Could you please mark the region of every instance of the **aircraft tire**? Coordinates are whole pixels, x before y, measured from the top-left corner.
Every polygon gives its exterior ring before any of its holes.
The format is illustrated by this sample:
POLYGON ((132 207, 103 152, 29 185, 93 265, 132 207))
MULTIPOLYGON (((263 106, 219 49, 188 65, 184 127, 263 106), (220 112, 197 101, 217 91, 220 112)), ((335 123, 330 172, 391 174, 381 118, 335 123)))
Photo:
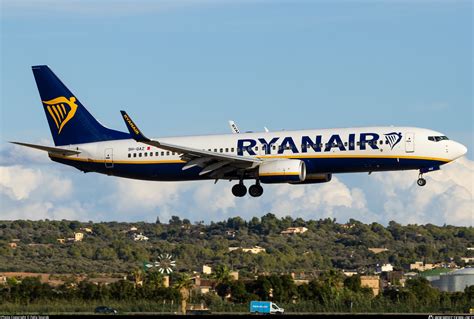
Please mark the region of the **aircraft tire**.
POLYGON ((419 178, 417 181, 418 186, 425 186, 426 184, 426 180, 423 178, 419 178))
POLYGON ((247 189, 244 184, 239 183, 239 184, 234 185, 232 188, 232 194, 237 197, 242 197, 246 195, 247 191, 247 189))
POLYGON ((261 185, 257 184, 256 184, 249 187, 249 192, 250 196, 254 197, 258 197, 262 195, 263 193, 263 187, 261 185))

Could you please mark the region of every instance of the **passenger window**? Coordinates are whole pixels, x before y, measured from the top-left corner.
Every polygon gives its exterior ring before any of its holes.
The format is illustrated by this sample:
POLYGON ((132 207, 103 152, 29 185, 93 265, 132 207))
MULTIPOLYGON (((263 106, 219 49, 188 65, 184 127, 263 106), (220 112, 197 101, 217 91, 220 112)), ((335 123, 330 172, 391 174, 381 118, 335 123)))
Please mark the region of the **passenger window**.
POLYGON ((225 148, 225 152, 228 153, 229 151, 229 149, 227 148, 225 148))
POLYGON ((255 150, 258 151, 258 146, 257 147, 256 145, 255 150))
POLYGON ((138 153, 139 157, 142 157, 142 153, 138 153))
POLYGON ((161 156, 164 156, 164 151, 161 151, 161 156))
POLYGON ((172 155, 175 155, 175 152, 172 152, 172 155))
POLYGON ((272 146, 273 150, 276 150, 276 146, 274 145, 272 146))
POLYGON ((148 153, 146 151, 144 154, 144 157, 147 157, 148 155, 148 153))
POLYGON ((223 149, 221 147, 220 149, 220 153, 223 153, 223 149))
POLYGON ((159 156, 159 152, 155 152, 155 156, 159 156))
POLYGON ((169 156, 170 154, 169 150, 168 152, 167 150, 166 155, 169 156))
POLYGON ((344 142, 344 146, 348 146, 348 142, 344 142))
POLYGON ((150 152, 150 156, 153 156, 153 152, 150 152))
POLYGON ((214 152, 217 153, 217 149, 215 147, 214 152))
POLYGON ((358 147, 360 145, 360 141, 358 141, 357 143, 358 147))
POLYGON ((211 152, 211 149, 208 149, 209 152, 211 152))
POLYGON ((134 152, 133 157, 136 157, 137 154, 135 153, 134 152))
POLYGON ((129 159, 131 156, 130 152, 128 155, 129 159))
POLYGON ((231 152, 233 153, 234 152, 234 148, 231 148, 231 152))
POLYGON ((378 144, 383 145, 383 140, 380 140, 380 143, 378 144))

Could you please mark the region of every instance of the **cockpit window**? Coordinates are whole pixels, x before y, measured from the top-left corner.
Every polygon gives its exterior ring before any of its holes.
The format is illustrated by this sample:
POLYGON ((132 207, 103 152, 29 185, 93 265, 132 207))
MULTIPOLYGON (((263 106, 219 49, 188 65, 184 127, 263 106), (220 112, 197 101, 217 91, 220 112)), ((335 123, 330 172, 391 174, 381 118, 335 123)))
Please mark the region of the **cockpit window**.
POLYGON ((430 136, 429 135, 428 140, 432 141, 437 142, 444 140, 448 140, 450 139, 446 136, 430 136))

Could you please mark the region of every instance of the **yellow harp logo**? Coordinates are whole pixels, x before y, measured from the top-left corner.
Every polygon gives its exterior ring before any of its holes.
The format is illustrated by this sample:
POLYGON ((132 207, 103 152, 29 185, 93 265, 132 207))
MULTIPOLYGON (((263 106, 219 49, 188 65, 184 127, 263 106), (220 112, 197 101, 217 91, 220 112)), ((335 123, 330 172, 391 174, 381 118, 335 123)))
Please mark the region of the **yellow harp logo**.
POLYGON ((63 96, 46 101, 42 101, 45 105, 45 106, 55 123, 58 129, 58 134, 60 134, 62 129, 68 121, 70 121, 74 116, 76 112, 78 105, 74 103, 76 102, 76 98, 73 96, 68 99, 63 96))

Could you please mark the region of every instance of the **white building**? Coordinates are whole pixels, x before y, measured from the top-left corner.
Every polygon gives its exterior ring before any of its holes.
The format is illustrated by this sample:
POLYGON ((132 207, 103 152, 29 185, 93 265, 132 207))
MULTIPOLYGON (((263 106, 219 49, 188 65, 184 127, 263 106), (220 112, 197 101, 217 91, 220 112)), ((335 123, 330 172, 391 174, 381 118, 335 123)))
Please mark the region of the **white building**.
POLYGON ((281 234, 301 234, 306 232, 307 230, 308 232, 308 228, 304 227, 290 227, 283 231, 281 231, 281 234))
POLYGON ((149 238, 145 236, 141 233, 139 234, 134 234, 133 236, 133 240, 136 241, 148 241, 149 239, 149 238))

